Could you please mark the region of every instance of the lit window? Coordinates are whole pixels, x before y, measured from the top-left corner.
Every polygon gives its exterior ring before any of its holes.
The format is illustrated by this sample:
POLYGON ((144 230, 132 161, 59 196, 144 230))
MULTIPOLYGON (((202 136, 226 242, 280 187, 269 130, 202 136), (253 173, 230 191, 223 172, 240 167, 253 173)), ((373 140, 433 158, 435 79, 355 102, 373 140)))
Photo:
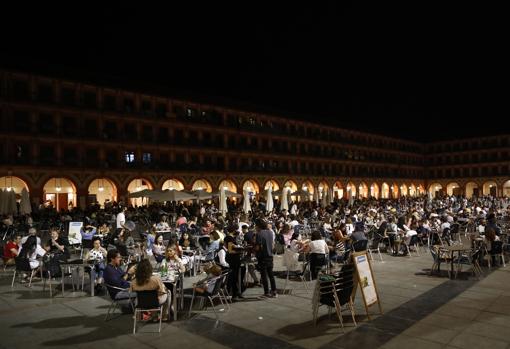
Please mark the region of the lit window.
POLYGON ((186 113, 188 117, 192 117, 193 115, 193 110, 191 108, 187 108, 186 111, 186 113))
POLYGON ((125 152, 125 159, 126 163, 133 163, 135 160, 135 156, 134 152, 130 151, 132 152, 125 152))
POLYGON ((142 160, 144 164, 147 164, 151 163, 152 157, 151 153, 143 153, 142 160))

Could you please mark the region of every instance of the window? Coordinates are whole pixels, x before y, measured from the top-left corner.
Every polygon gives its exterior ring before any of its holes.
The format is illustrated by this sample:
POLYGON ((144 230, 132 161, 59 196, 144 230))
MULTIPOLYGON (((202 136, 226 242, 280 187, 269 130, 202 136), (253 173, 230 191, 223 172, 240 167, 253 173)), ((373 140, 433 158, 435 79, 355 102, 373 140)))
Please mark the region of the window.
POLYGON ((55 146, 51 145, 42 145, 40 148, 40 154, 39 158, 42 165, 54 165, 55 161, 55 146))
POLYGON ((77 119, 71 116, 64 116, 62 119, 62 135, 65 137, 74 136, 78 135, 78 132, 77 119))
POLYGON ((88 137, 93 138, 97 137, 98 132, 97 128, 97 124, 96 120, 92 119, 85 119, 84 122, 84 136, 88 137))
POLYGON ((29 90, 29 85, 28 81, 24 80, 14 80, 12 84, 12 95, 13 99, 20 100, 26 100, 30 99, 29 90))
POLYGON ((71 106, 75 105, 76 100, 75 99, 75 91, 73 88, 69 87, 63 87, 61 93, 61 100, 63 104, 71 106))
POLYGON ((186 108, 186 115, 189 119, 190 118, 194 117, 195 113, 195 110, 191 108, 186 108))
POLYGON ((115 111, 116 109, 116 100, 115 96, 109 95, 105 95, 103 101, 103 106, 105 110, 111 111, 115 111))
POLYGON ((134 163, 135 161, 135 153, 132 151, 126 151, 125 154, 125 162, 128 163, 134 163))
POLYGON ((157 116, 162 118, 166 116, 167 111, 167 107, 166 104, 162 103, 158 103, 156 107, 156 111, 155 111, 157 116))
POLYGON ((168 142, 169 139, 168 134, 168 129, 165 127, 160 127, 159 130, 158 138, 160 142, 168 142))
POLYGON ((132 98, 125 98, 124 101, 124 110, 129 113, 134 112, 134 102, 132 98))
POLYGON ((24 111, 15 111, 13 115, 14 120, 14 130, 17 132, 25 132, 30 131, 30 116, 28 112, 24 111))
POLYGON ((50 114, 41 114, 39 115, 38 126, 38 130, 40 133, 49 134, 53 134, 55 130, 55 126, 53 116, 50 114))
MULTIPOLYGON (((152 161, 152 154, 150 153, 143 153, 142 158, 143 163, 146 164, 150 164, 152 161)), ((134 153, 133 155, 133 161, 134 159, 134 153)))
POLYGON ((82 96, 83 105, 88 108, 96 108, 97 97, 95 92, 93 91, 85 91, 82 96))
POLYGON ((51 85, 49 84, 40 84, 38 87, 37 99, 41 102, 49 103, 53 102, 53 89, 51 85))
POLYGON ((141 105, 142 113, 145 115, 151 115, 152 113, 152 105, 151 101, 147 100, 143 100, 141 105))

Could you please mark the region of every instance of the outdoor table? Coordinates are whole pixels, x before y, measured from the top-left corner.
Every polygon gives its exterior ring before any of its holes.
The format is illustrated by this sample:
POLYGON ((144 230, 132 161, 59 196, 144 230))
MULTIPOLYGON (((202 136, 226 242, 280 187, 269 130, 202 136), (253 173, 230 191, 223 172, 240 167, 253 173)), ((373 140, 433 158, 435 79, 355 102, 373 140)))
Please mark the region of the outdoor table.
POLYGON ((441 249, 440 250, 449 252, 451 260, 450 259, 451 268, 451 272, 450 277, 453 278, 454 272, 454 253, 457 252, 458 256, 458 261, 460 260, 462 252, 469 251, 472 249, 470 246, 460 245, 461 244, 457 245, 453 245, 439 248, 441 249))
POLYGON ((174 321, 178 320, 177 319, 178 308, 177 297, 177 288, 179 285, 180 291, 180 297, 179 304, 182 305, 183 301, 183 275, 180 273, 169 273, 163 277, 160 272, 154 272, 153 275, 159 275, 164 285, 168 288, 172 287, 172 297, 168 297, 167 300, 169 307, 168 311, 170 316, 171 307, 169 306, 172 305, 174 310, 174 321))
MULTIPOLYGON (((67 267, 71 270, 71 274, 73 289, 75 284, 74 278, 74 274, 78 272, 81 267, 85 273, 85 267, 90 267, 90 296, 93 297, 95 293, 95 287, 94 282, 96 278, 96 272, 93 263, 82 262, 80 263, 64 262, 60 262, 60 264, 62 275, 62 293, 64 296, 64 271, 67 267)), ((82 291, 83 289, 83 283, 82 285, 82 291)))

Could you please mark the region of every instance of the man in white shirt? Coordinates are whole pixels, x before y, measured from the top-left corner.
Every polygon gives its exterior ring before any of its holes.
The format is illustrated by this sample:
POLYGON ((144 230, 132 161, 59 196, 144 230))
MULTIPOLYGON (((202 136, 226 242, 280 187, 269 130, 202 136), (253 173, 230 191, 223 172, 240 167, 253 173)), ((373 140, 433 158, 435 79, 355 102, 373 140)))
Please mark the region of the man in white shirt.
POLYGON ((123 226, 126 220, 125 217, 125 212, 127 208, 126 207, 122 207, 117 215, 116 220, 116 228, 119 229, 123 228, 123 226))

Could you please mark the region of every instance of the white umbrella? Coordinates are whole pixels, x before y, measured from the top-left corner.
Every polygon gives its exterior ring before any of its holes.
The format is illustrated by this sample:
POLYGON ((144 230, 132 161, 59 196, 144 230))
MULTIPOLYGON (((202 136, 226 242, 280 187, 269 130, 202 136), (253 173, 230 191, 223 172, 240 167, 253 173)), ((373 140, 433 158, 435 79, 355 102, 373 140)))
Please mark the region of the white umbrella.
POLYGON ((313 201, 317 204, 319 204, 319 195, 318 190, 315 190, 313 194, 313 201))
POLYGON ((219 197, 219 212, 223 215, 221 216, 225 216, 228 210, 227 205, 227 197, 225 193, 225 191, 223 188, 220 190, 219 197))
POLYGON ((251 209, 250 198, 250 194, 248 190, 243 190, 243 196, 244 194, 243 203, 243 212, 246 214, 248 214, 251 209))
POLYGON ((195 190, 190 193, 194 195, 195 195, 198 201, 212 199, 213 196, 212 193, 210 193, 202 189, 198 190, 195 190))
POLYGON ((270 212, 273 210, 274 206, 272 194, 272 187, 269 187, 267 191, 266 202, 266 212, 270 212))
POLYGON ((328 192, 326 188, 323 188, 322 193, 321 207, 325 208, 328 204, 329 203, 328 198, 328 192))
POLYGON ((287 196, 288 189, 286 188, 285 187, 282 191, 281 201, 280 210, 284 210, 288 211, 289 210, 288 201, 288 194, 287 196))
POLYGON ((26 188, 23 188, 21 193, 20 212, 22 214, 29 214, 32 212, 29 195, 28 190, 27 192, 26 188))
POLYGON ((328 199, 329 197, 329 203, 334 203, 334 195, 333 190, 334 189, 330 188, 328 193, 329 193, 328 199))
MULTIPOLYGON (((228 190, 222 189, 226 198, 241 198, 244 196, 242 195, 228 190)), ((213 192, 212 195, 215 196, 220 196, 221 192, 222 191, 217 191, 219 192, 213 192)))
POLYGON ((11 189, 11 190, 7 192, 7 198, 6 203, 7 201, 6 210, 6 214, 17 214, 16 195, 13 189, 11 189))
POLYGON ((293 203, 291 192, 292 192, 290 188, 286 188, 287 196, 287 201, 289 205, 292 201, 293 203))

